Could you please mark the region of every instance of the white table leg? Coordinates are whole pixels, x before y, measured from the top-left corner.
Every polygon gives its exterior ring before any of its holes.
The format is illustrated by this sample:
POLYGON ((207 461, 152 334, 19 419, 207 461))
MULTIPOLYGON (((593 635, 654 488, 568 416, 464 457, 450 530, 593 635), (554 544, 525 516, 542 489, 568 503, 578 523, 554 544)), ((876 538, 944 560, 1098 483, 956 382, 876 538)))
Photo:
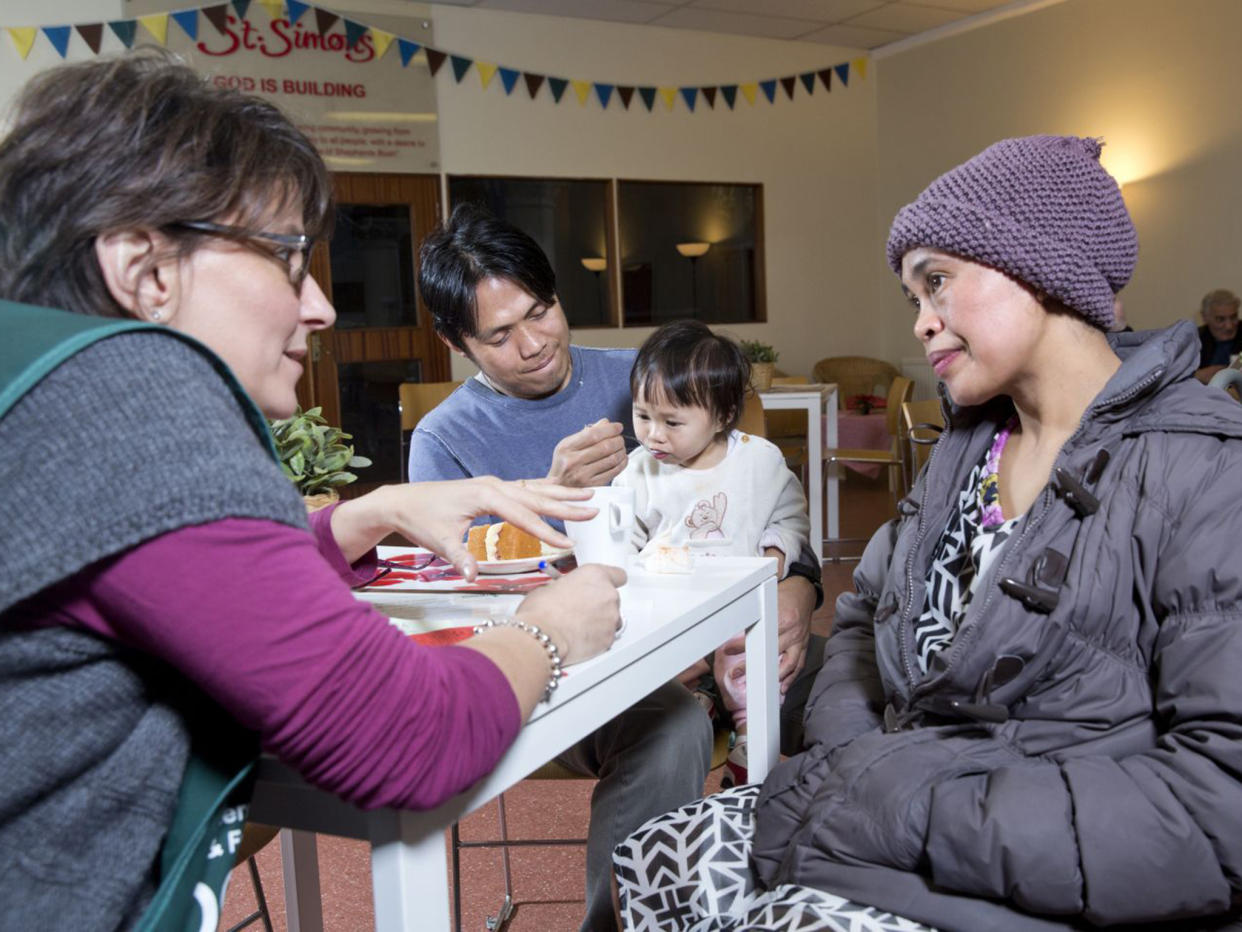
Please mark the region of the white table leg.
POLYGON ((446 930, 450 929, 449 882, 444 831, 414 831, 412 823, 419 817, 414 813, 392 813, 396 820, 397 836, 373 841, 371 855, 376 932, 416 932, 420 930, 446 930))
POLYGON ((761 603, 761 620, 747 629, 745 647, 747 679, 748 777, 749 782, 761 782, 779 759, 778 642, 776 598, 776 579, 771 577, 755 592, 761 603))
MULTIPOLYGON (((829 467, 826 486, 827 490, 827 521, 828 527, 827 536, 831 539, 840 538, 839 513, 839 473, 837 468, 829 467)), ((838 447, 838 423, 837 416, 838 402, 836 386, 827 394, 825 410, 826 434, 824 438, 824 446, 834 449, 838 447)), ((822 446, 821 448, 821 467, 822 465, 822 446)), ((820 555, 822 561, 822 548, 820 555)))
POLYGON ((283 829, 279 832, 286 908, 286 919, 289 932, 323 932, 323 921, 317 854, 317 843, 314 833, 299 830, 283 829))

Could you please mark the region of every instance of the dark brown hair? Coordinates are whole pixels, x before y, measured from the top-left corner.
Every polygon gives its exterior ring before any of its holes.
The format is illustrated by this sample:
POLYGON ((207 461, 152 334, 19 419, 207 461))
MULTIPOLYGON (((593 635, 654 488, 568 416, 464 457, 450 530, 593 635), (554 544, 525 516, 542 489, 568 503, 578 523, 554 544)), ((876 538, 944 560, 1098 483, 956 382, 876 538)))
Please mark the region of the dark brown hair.
POLYGON ((173 226, 183 221, 222 221, 257 230, 274 215, 300 203, 305 233, 315 238, 329 233, 332 213, 331 183, 326 167, 311 143, 275 106, 259 98, 213 86, 169 52, 154 49, 52 69, 30 80, 17 99, 12 126, 0 145, 0 298, 101 316, 123 316, 124 312, 109 293, 94 252, 95 239, 103 234, 134 229, 159 230, 173 242, 179 255, 188 255, 204 237, 173 226))
POLYGON ((636 399, 641 392, 647 399, 663 398, 676 405, 703 408, 720 421, 724 432, 732 430, 740 420, 750 379, 751 365, 738 344, 724 335, 713 333, 707 325, 697 320, 683 320, 665 324, 651 334, 638 351, 630 376, 631 394, 636 399))

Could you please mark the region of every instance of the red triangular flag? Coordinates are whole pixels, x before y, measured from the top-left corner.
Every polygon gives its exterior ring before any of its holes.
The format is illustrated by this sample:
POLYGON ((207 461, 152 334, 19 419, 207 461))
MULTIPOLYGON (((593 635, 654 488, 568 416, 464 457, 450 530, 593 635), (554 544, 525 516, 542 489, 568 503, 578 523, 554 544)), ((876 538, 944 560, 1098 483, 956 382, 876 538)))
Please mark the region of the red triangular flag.
POLYGON ((93 53, 98 54, 100 49, 103 27, 103 23, 95 23, 93 24, 87 24, 77 25, 76 29, 93 53))
POLYGON ((831 68, 819 70, 818 75, 827 93, 831 91, 831 78, 832 72, 831 68))
POLYGON ((536 74, 528 72, 524 72, 523 77, 531 99, 535 98, 544 81, 544 76, 540 74, 536 74))
POLYGON ((447 58, 447 53, 428 47, 424 47, 427 57, 430 74, 434 77, 447 58))
POLYGON ((706 99, 710 108, 714 108, 714 104, 716 96, 717 90, 716 86, 706 87, 701 88, 701 92, 706 99))
POLYGON ((624 86, 618 85, 616 89, 625 109, 628 109, 634 92, 634 86, 624 86))
POLYGON ((793 99, 796 80, 796 76, 780 77, 780 82, 789 99, 793 99))
POLYGON ((213 6, 201 8, 202 13, 222 36, 226 33, 227 25, 228 11, 226 3, 213 6))

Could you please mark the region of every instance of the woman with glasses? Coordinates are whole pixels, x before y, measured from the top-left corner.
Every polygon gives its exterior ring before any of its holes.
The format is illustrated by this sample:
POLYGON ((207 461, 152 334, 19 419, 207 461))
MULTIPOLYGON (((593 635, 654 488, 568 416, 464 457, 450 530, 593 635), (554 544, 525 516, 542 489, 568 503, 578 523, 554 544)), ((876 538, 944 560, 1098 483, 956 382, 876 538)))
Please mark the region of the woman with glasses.
POLYGON ((318 784, 361 806, 432 807, 490 771, 535 705, 554 688, 562 665, 606 650, 617 626, 620 571, 588 566, 529 595, 516 611, 458 647, 429 650, 414 645, 348 590, 375 575, 375 544, 394 531, 445 556, 471 577, 476 568, 461 539, 476 514, 498 514, 555 545, 569 544, 538 517, 589 518, 584 492, 538 483, 522 486, 490 479, 385 488, 311 516, 273 458, 265 419, 291 415, 311 333, 331 326, 336 313, 307 271, 310 249, 330 229, 331 199, 328 171, 307 139, 270 104, 210 85, 162 53, 67 66, 39 75, 23 92, 0 153, 0 464, 6 488, 0 519, 0 898, 14 928, 193 927, 211 916, 237 840, 247 766, 261 745, 318 784))

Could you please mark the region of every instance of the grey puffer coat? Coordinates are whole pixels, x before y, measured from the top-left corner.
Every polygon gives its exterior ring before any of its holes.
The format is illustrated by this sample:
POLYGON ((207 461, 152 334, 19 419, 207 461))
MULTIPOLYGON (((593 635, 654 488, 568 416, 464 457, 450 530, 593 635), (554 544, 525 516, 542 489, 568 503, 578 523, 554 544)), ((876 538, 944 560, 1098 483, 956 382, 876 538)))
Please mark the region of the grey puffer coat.
POLYGON ((1005 550, 980 584, 957 635, 923 676, 918 671, 912 628, 924 606, 927 571, 960 489, 1011 408, 1003 399, 985 408, 955 410, 900 518, 875 534, 855 575, 856 592, 843 595, 806 715, 807 750, 774 770, 759 801, 753 859, 763 883, 815 886, 946 929, 1043 929, 1219 917, 1178 928, 1216 928, 1239 914, 1242 890, 1242 406, 1191 378, 1200 351, 1194 327, 1185 322, 1159 332, 1119 335, 1114 344, 1124 363, 1090 407, 1056 460, 1052 480, 1015 528, 1005 550))

